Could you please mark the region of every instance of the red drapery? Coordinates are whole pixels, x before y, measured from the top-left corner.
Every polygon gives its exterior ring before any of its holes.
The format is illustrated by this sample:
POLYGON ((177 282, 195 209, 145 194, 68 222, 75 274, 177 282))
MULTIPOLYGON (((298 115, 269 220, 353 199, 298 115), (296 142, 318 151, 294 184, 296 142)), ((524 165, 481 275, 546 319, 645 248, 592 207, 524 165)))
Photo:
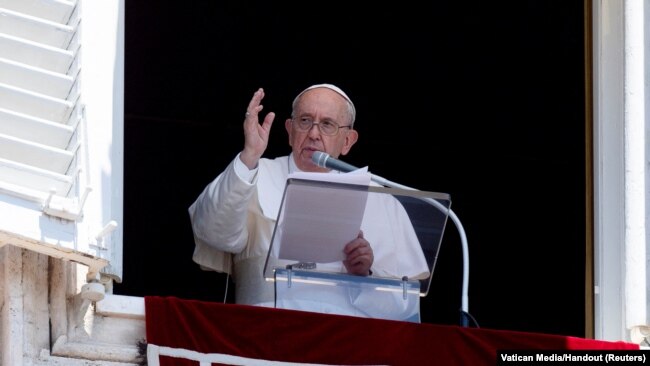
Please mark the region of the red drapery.
POLYGON ((293 364, 362 365, 495 365, 498 350, 629 350, 639 349, 639 345, 623 342, 609 342, 565 336, 404 322, 354 317, 240 305, 215 303, 169 297, 145 297, 146 325, 149 365, 199 365, 202 359, 205 365, 284 365, 293 364))

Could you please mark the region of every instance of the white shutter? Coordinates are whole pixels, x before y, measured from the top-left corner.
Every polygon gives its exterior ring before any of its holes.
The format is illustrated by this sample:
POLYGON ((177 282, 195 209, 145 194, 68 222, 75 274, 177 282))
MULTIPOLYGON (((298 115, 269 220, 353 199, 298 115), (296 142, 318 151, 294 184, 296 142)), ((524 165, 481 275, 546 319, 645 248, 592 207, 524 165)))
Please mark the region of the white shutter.
POLYGON ((75 2, 22 0, 0 0, 0 184, 17 185, 26 193, 38 197, 40 192, 48 194, 52 191, 59 197, 72 198, 77 194, 72 187, 77 184, 75 174, 77 146, 75 134, 81 113, 73 113, 78 100, 74 86, 78 73, 78 64, 75 60, 78 43, 75 37, 78 24, 75 2))
POLYGON ((0 0, 0 245, 13 244, 51 255, 70 259, 89 265, 92 273, 101 267, 118 280, 121 276, 121 252, 123 116, 123 0, 90 1, 44 0, 0 0), (110 66, 103 62, 107 57, 112 57, 110 66))

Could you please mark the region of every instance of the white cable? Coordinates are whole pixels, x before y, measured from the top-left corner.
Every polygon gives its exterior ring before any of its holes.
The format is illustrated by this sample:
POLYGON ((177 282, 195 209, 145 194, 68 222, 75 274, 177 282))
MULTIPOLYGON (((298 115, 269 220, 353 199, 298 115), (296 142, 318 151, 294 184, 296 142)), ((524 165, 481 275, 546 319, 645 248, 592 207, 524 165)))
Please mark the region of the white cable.
POLYGON ((229 283, 229 278, 230 274, 228 273, 226 273, 226 279, 224 293, 223 304, 227 303, 227 299, 229 283))

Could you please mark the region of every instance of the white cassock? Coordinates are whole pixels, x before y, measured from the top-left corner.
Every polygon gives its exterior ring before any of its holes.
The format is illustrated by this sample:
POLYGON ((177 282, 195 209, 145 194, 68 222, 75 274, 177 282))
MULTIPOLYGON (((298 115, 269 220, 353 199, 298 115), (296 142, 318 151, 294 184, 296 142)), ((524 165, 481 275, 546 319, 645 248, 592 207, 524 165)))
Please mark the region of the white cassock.
MULTIPOLYGON (((291 156, 285 156, 274 159, 260 159, 257 169, 249 172, 237 156, 221 174, 206 187, 189 209, 195 241, 193 260, 203 268, 233 274, 235 286, 236 303, 276 307, 274 283, 266 280, 263 271, 289 172, 298 171, 291 156)), ((411 279, 423 279, 430 275, 430 270, 414 230, 402 205, 389 194, 369 194, 361 229, 373 249, 374 261, 371 268, 374 276, 401 279, 404 275, 411 279)), ((335 287, 314 285, 291 293, 299 296, 287 295, 277 307, 320 312, 378 318, 407 319, 418 313, 419 302, 404 301, 401 293, 380 293, 376 291, 352 290, 339 286, 335 287)), ((316 268, 330 272, 346 272, 341 262, 316 268)))

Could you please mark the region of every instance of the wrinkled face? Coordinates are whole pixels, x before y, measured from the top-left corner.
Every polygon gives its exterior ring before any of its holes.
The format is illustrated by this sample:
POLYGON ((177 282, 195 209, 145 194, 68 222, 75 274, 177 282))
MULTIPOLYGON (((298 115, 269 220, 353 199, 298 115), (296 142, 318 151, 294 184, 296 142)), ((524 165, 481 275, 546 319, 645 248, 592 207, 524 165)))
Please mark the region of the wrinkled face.
POLYGON ((358 136, 357 131, 342 126, 350 126, 350 118, 347 101, 340 95, 334 91, 326 88, 317 88, 306 91, 300 98, 293 113, 293 119, 286 119, 285 124, 289 137, 289 141, 297 167, 303 171, 314 172, 325 172, 329 169, 319 167, 311 161, 314 151, 322 151, 337 159, 341 155, 346 155, 357 140, 358 136), (329 124, 333 123, 341 127, 334 135, 323 134, 320 129, 321 123, 329 124), (299 121, 313 121, 313 126, 304 132, 299 126, 299 121))

